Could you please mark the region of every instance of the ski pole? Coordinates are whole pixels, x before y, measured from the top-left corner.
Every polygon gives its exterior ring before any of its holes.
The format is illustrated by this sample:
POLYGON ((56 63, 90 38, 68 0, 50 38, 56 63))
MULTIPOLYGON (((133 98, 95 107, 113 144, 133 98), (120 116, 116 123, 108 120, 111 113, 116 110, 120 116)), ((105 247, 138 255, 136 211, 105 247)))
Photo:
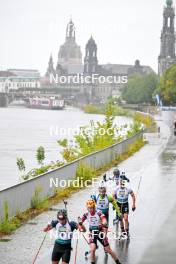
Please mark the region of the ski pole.
POLYGON ((138 188, 136 194, 136 202, 137 200, 137 199, 139 192, 140 187, 142 179, 142 176, 141 176, 139 181, 138 188))
MULTIPOLYGON (((81 232, 84 239, 88 245, 89 247, 90 244, 82 232, 81 232)), ((85 251, 85 258, 87 258, 87 257, 90 253, 90 251, 85 251)))
POLYGON ((75 253, 74 264, 76 264, 77 259, 78 245, 78 239, 77 237, 76 246, 75 253))
POLYGON ((84 239, 89 246, 89 243, 84 234, 81 232, 84 239))
POLYGON ((35 263, 41 249, 46 238, 48 232, 46 232, 46 233, 39 248, 35 257, 32 263, 33 264, 35 263))

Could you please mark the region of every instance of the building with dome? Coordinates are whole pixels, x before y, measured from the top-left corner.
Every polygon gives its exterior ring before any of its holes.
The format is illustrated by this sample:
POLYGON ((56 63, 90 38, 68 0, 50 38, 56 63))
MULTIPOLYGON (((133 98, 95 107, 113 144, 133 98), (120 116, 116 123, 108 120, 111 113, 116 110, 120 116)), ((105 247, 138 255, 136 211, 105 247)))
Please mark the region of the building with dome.
POLYGON ((100 64, 98 60, 98 48, 96 42, 92 35, 89 39, 85 47, 84 65, 82 62, 82 54, 80 46, 77 45, 76 40, 76 35, 74 23, 71 19, 67 26, 66 30, 66 34, 65 43, 61 45, 58 53, 57 63, 55 68, 54 65, 53 58, 50 54, 47 70, 44 81, 44 86, 48 85, 52 88, 58 89, 65 97, 69 94, 70 98, 71 97, 75 96, 75 100, 87 103, 94 102, 106 101, 107 98, 114 95, 119 96, 122 83, 118 81, 115 83, 81 83, 76 83, 54 84, 49 82, 49 77, 51 74, 55 76, 62 76, 71 77, 75 76, 79 74, 83 76, 90 76, 94 75, 101 76, 102 78, 110 76, 112 77, 116 77, 119 81, 121 77, 127 77, 133 74, 139 74, 143 75, 153 73, 153 70, 148 66, 144 66, 140 65, 140 61, 136 60, 134 65, 116 64, 100 64))

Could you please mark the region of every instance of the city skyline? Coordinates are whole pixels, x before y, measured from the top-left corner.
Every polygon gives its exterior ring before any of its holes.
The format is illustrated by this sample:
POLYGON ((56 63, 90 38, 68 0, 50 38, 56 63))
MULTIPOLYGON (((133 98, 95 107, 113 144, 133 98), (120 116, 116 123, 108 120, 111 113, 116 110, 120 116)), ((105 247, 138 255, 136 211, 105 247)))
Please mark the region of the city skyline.
POLYGON ((86 1, 83 3, 79 0, 75 1, 75 7, 72 2, 67 0, 63 2, 54 0, 43 2, 39 0, 35 3, 34 1, 25 1, 17 0, 12 3, 8 0, 4 3, 1 3, 1 14, 0 33, 2 37, 0 53, 1 59, 0 69, 15 68, 36 68, 43 74, 45 73, 50 53, 52 53, 54 58, 54 63, 56 66, 56 60, 60 46, 64 43, 65 38, 66 26, 71 16, 76 26, 76 40, 81 49, 84 58, 85 52, 85 45, 92 34, 98 46, 98 58, 100 63, 133 64, 136 59, 139 59, 143 65, 149 65, 157 72, 157 60, 160 49, 160 35, 162 27, 162 16, 165 0, 157 0, 154 4, 152 1, 136 0, 132 3, 128 0, 122 2, 118 0, 112 0, 110 5, 104 1, 95 0, 93 3, 86 1), (101 5, 101 10, 96 8, 101 5), (61 8, 62 12, 57 16, 61 8), (60 6, 60 9, 56 8, 60 6))

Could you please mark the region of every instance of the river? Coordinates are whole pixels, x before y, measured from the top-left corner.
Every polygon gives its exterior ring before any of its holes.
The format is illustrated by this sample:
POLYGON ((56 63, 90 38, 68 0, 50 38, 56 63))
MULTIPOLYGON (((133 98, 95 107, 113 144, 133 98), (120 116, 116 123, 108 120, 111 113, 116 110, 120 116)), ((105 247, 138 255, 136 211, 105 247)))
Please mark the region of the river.
MULTIPOLYGON (((36 160, 36 149, 40 146, 44 146, 46 153, 46 157, 45 162, 55 161, 61 159, 60 152, 60 148, 56 141, 62 138, 72 139, 74 130, 81 126, 88 125, 90 120, 101 121, 104 119, 104 115, 95 115, 87 114, 80 110, 75 108, 70 108, 60 111, 56 111, 32 109, 17 107, 10 107, 8 108, 0 108, 0 190, 9 187, 18 183, 20 178, 20 174, 17 167, 16 162, 17 157, 20 157, 24 159, 27 171, 38 166, 36 160)), ((130 119, 126 117, 117 117, 115 121, 119 127, 124 124, 130 122, 130 119)))

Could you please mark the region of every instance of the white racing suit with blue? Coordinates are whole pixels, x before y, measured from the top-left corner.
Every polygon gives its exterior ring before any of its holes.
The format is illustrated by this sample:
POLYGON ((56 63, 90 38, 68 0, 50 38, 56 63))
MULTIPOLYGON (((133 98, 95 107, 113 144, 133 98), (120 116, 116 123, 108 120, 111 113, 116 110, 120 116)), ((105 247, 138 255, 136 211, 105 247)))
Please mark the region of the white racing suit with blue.
POLYGON ((128 201, 129 195, 133 193, 132 189, 125 187, 121 188, 123 187, 117 187, 114 192, 114 198, 115 198, 120 209, 122 214, 127 213, 129 213, 129 205, 128 201))
POLYGON ((62 262, 69 263, 70 261, 72 247, 71 249, 71 241, 73 236, 73 232, 76 228, 77 230, 77 223, 73 221, 72 222, 68 222, 64 225, 60 224, 59 221, 56 220, 51 222, 51 226, 56 229, 56 238, 54 248, 52 254, 52 261, 57 261, 59 262, 62 257, 62 262))

